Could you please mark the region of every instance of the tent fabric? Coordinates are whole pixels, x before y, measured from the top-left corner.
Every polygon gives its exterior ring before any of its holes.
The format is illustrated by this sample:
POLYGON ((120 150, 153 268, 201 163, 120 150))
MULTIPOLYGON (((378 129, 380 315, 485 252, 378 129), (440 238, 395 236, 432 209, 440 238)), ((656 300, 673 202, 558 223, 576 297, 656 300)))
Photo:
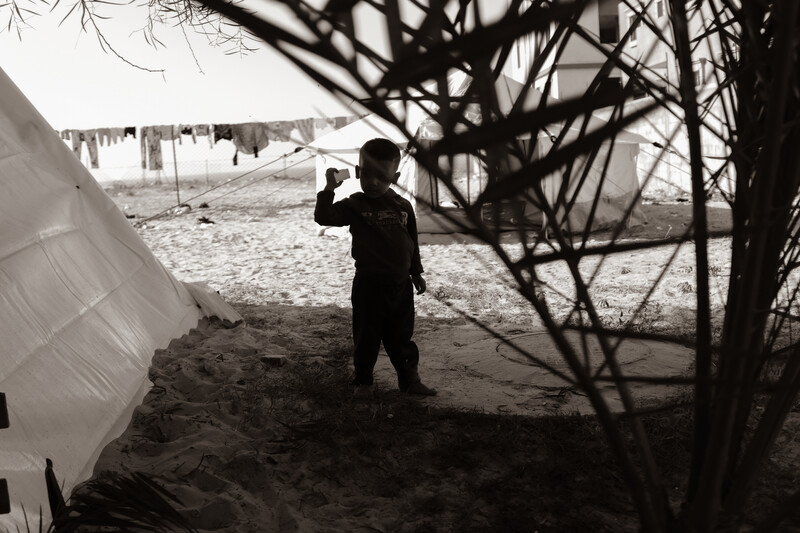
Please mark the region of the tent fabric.
MULTIPOLYGON (((555 220, 545 222, 552 227, 559 227, 570 233, 582 232, 588 227, 592 231, 614 227, 622 222, 628 227, 642 224, 645 220, 641 205, 640 187, 636 170, 636 159, 639 152, 638 143, 615 143, 612 150, 610 143, 603 143, 587 171, 587 159, 584 155, 576 158, 566 187, 564 187, 564 176, 566 171, 554 173, 543 180, 542 184, 544 193, 550 204, 560 206, 555 215, 555 220), (607 164, 605 175, 603 171, 607 164), (557 202, 560 195, 562 200, 557 202)), ((553 145, 549 138, 539 138, 540 149, 545 152, 553 145)))
MULTIPOLYGON (((161 265, 121 212, 85 168, 2 70, 0 70, 0 177, 3 193, 0 197, 0 337, 3 341, 0 362, 0 390, 6 394, 10 427, 0 430, 0 478, 7 479, 12 514, 0 516, 0 523, 10 529, 24 528, 22 505, 29 513, 48 506, 44 480, 45 458, 52 459, 66 495, 79 482, 88 477, 103 446, 121 434, 148 387, 147 373, 153 353, 195 326, 203 311, 191 293, 161 265)), ((218 298, 217 311, 236 313, 218 298)))

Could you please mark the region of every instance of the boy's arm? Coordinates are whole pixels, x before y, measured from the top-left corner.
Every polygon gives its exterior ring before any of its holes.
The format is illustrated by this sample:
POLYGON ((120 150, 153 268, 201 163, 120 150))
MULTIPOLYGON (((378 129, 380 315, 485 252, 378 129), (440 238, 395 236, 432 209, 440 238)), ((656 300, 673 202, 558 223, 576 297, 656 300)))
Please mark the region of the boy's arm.
POLYGON ((336 172, 335 168, 326 170, 326 179, 327 183, 324 189, 317 194, 316 207, 315 205, 314 219, 319 225, 328 226, 345 226, 350 224, 352 220, 352 211, 346 206, 346 200, 334 203, 335 192, 334 191, 341 183, 336 181, 334 176, 336 172))
POLYGON ((416 221, 413 209, 409 209, 408 230, 414 244, 414 248, 411 261, 410 271, 412 283, 418 295, 422 294, 426 292, 427 286, 426 282, 422 276, 423 268, 421 262, 416 221))

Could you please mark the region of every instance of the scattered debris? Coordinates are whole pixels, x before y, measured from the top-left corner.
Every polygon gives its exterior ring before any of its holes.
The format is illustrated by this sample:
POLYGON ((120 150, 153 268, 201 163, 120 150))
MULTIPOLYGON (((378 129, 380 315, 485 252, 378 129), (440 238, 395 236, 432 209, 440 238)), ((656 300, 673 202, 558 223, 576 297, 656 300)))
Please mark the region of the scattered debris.
POLYGON ((686 282, 682 282, 677 286, 677 290, 681 293, 686 294, 695 292, 694 288, 690 283, 686 282))
POLYGON ((216 223, 212 220, 204 216, 202 216, 197 219, 199 223, 206 224, 213 224, 216 223))

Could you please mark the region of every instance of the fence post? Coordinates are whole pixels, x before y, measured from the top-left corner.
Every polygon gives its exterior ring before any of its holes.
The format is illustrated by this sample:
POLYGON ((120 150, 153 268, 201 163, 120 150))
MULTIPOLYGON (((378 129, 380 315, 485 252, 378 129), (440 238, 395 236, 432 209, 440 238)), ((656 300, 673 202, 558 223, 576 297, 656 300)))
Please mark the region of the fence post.
POLYGON ((178 173, 176 152, 175 143, 175 134, 174 130, 175 128, 174 123, 171 127, 171 137, 173 156, 173 160, 175 176, 176 191, 177 201, 177 205, 180 206, 181 204, 179 190, 179 182, 178 173))
MULTIPOLYGON (((0 515, 10 513, 10 500, 7 481, 6 479, 0 479, 0 515)), ((5 394, 0 392, 0 429, 4 429, 9 427, 9 419, 5 394)))

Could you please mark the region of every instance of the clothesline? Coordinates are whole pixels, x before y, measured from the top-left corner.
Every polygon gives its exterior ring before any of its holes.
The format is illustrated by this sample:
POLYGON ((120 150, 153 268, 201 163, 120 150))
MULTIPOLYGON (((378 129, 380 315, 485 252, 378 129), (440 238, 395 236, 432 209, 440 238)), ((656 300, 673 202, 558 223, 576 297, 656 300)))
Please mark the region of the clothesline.
POLYGON ((329 118, 310 118, 287 121, 253 122, 232 124, 192 124, 142 126, 138 128, 134 126, 90 129, 66 129, 59 132, 63 140, 71 141, 73 151, 80 160, 83 145, 85 142, 90 158, 91 168, 99 168, 99 159, 98 146, 110 145, 123 141, 129 136, 140 139, 141 163, 143 169, 163 170, 163 159, 161 149, 161 141, 177 141, 182 145, 184 136, 191 136, 193 143, 197 143, 197 136, 207 136, 210 148, 221 140, 229 140, 236 146, 236 152, 233 158, 233 164, 238 165, 238 153, 252 154, 257 158, 259 152, 268 146, 270 141, 284 142, 292 139, 292 132, 297 130, 299 138, 306 144, 316 139, 316 130, 338 129, 360 118, 360 116, 342 116, 329 118))

